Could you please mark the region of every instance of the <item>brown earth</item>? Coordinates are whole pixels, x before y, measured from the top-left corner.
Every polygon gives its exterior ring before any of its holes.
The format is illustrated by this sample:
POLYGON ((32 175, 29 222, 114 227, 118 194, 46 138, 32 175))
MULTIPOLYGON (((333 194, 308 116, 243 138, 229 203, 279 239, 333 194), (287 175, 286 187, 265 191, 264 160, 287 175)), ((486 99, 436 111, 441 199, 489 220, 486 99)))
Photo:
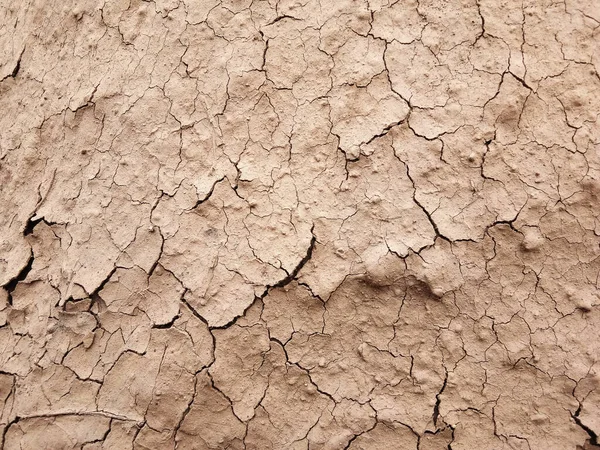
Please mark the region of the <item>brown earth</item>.
POLYGON ((161 450, 166 449, 562 450, 599 448, 600 428, 600 8, 598 0, 162 0, 74 1, 0 0, 0 444, 3 449, 161 450))

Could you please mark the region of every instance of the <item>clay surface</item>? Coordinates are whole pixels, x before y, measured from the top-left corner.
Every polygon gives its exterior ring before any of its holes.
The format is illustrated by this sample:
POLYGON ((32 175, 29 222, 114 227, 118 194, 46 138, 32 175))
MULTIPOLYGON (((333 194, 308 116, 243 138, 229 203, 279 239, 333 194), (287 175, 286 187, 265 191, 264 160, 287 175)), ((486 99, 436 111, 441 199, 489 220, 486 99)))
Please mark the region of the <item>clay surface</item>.
POLYGON ((0 448, 8 450, 340 450, 590 450, 600 445, 600 2, 592 0, 0 0, 0 448))

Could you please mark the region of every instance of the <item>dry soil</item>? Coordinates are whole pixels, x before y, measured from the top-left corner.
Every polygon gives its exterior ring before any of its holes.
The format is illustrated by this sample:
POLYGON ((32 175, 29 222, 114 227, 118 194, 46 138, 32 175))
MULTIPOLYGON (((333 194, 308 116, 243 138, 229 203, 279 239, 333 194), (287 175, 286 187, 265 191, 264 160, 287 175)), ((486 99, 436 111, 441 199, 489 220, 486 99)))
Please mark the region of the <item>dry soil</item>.
POLYGON ((207 449, 256 450, 569 450, 598 448, 600 428, 600 0, 270 0, 0 0, 0 444, 4 450, 203 450, 207 449))

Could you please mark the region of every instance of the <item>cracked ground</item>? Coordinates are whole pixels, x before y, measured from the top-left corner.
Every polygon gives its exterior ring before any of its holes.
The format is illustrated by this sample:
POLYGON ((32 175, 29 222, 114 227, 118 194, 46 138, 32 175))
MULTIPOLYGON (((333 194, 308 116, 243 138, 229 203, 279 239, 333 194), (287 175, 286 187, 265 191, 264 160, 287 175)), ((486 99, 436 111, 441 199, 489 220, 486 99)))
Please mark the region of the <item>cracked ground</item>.
POLYGON ((6 450, 286 450, 592 450, 600 445, 600 5, 596 0, 139 0, 0 0, 0 447, 6 450))

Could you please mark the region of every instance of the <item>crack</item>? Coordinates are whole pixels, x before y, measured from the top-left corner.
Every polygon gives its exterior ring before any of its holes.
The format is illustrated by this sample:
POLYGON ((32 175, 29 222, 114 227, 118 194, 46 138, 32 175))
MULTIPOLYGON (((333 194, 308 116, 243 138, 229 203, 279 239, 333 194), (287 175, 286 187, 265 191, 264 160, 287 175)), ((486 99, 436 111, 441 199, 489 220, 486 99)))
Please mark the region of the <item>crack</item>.
POLYGON ((7 292, 8 296, 8 301, 9 305, 13 305, 13 301, 12 294, 17 287, 18 283, 25 280, 32 269, 33 264, 35 259, 34 253, 32 249, 30 249, 30 256, 26 264, 16 276, 6 284, 4 286, 7 292))
POLYGON ((173 433, 172 433, 175 439, 175 449, 177 448, 178 444, 177 436, 182 425, 185 419, 190 411, 197 394, 197 387, 198 381, 197 376, 194 379, 194 391, 192 396, 185 409, 182 414, 180 419, 174 428, 173 433))
POLYGON ((436 427, 438 426, 439 410, 441 402, 441 396, 443 393, 447 385, 448 377, 448 372, 449 371, 445 370, 445 376, 443 384, 440 390, 436 395, 436 401, 432 417, 433 422, 436 427))
POLYGON ((110 280, 115 273, 119 267, 118 268, 115 264, 109 273, 101 282, 89 295, 90 298, 98 297, 102 298, 99 294, 110 280))
POLYGON ((362 435, 374 430, 379 423, 378 419, 376 417, 375 421, 371 427, 359 433, 354 435, 349 441, 343 450, 348 450, 354 441, 362 435))
POLYGON ((579 416, 581 412, 583 404, 580 401, 578 408, 574 414, 572 412, 571 416, 575 423, 587 433, 590 439, 589 440, 592 446, 600 448, 600 443, 598 439, 598 435, 589 427, 584 424, 581 420, 579 416))
MULTIPOLYGON (((309 260, 311 259, 316 243, 316 237, 314 233, 314 224, 313 224, 310 231, 311 233, 311 240, 308 248, 305 255, 291 272, 283 279, 277 283, 267 289, 267 291, 272 288, 284 287, 296 278, 298 274, 309 260)), ((261 297, 264 298, 264 295, 261 297)))
POLYGON ((4 78, 0 79, 0 83, 4 81, 9 78, 16 78, 16 77, 19 72, 21 68, 21 64, 23 55, 25 51, 25 47, 23 47, 15 65, 13 69, 10 74, 6 75, 4 78))
POLYGON ((445 236, 440 232, 438 227, 428 210, 423 206, 417 198, 417 190, 415 182, 410 173, 410 169, 408 164, 398 157, 394 151, 394 156, 406 167, 406 171, 407 175, 413 186, 413 193, 412 197, 414 202, 424 213, 427 217, 437 237, 439 237, 449 242, 453 242, 445 236))

